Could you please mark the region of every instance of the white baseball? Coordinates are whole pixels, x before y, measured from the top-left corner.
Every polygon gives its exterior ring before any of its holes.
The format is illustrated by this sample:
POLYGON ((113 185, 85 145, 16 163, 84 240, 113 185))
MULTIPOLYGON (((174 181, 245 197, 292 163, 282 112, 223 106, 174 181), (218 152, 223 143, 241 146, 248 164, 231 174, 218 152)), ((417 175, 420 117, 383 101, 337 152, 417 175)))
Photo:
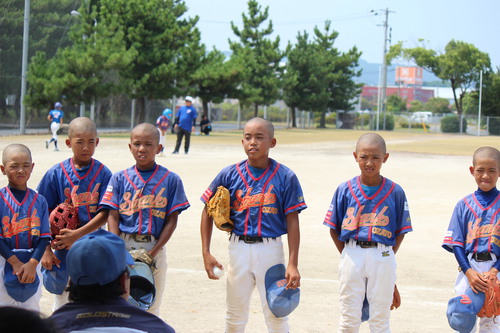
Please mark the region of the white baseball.
POLYGON ((213 268, 213 274, 219 278, 221 278, 224 274, 224 270, 221 270, 219 267, 215 266, 213 268))

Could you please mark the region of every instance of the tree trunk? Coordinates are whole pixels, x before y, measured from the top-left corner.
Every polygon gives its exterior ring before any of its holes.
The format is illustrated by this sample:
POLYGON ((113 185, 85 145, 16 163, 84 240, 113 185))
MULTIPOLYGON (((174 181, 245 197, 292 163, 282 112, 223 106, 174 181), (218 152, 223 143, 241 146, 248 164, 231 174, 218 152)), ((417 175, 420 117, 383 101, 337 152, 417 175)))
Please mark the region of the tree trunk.
POLYGON ((326 128, 326 111, 322 111, 321 113, 320 120, 320 125, 319 123, 318 128, 326 128))
POLYGON ((136 122, 133 124, 135 125, 143 123, 145 118, 145 112, 146 98, 144 97, 140 97, 136 99, 136 122))
POLYGON ((208 101, 202 100, 202 104, 203 114, 208 116, 208 101))
POLYGON ((291 115, 290 115, 292 119, 292 128, 297 128, 296 119, 296 109, 295 107, 291 107, 291 115))
POLYGON ((254 103, 254 117, 257 117, 258 115, 258 104, 256 103, 254 103))
POLYGON ((456 90, 455 81, 454 79, 450 79, 452 89, 455 105, 457 109, 457 113, 459 121, 459 130, 461 135, 463 133, 462 110, 462 105, 461 101, 459 102, 456 95, 456 90))

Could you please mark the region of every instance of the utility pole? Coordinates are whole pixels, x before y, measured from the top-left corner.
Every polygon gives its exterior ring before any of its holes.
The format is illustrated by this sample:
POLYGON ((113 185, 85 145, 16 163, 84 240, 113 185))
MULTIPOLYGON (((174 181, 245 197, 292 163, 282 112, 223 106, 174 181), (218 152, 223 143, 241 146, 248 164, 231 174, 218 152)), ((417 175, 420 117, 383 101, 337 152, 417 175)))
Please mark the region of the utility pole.
POLYGON ((26 88, 27 84, 26 80, 27 78, 28 56, 29 34, 30 12, 30 0, 25 0, 24 20, 23 37, 22 62, 21 87, 20 106, 21 104, 20 115, 20 134, 26 134, 26 109, 24 101, 26 93, 26 88))
POLYGON ((384 26, 384 42, 383 51, 382 74, 382 79, 381 96, 379 104, 380 111, 382 111, 384 115, 383 128, 385 131, 386 127, 386 114, 387 98, 386 94, 387 84, 387 59, 386 61, 388 38, 388 20, 389 12, 395 13, 393 11, 389 11, 387 7, 385 10, 385 18, 383 26, 384 26))

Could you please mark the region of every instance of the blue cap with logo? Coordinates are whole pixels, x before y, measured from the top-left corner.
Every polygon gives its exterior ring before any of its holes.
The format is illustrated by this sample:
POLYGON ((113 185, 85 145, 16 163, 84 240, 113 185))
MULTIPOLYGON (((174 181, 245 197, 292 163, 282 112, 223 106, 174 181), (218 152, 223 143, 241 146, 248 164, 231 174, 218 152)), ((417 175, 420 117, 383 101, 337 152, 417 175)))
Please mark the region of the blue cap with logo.
POLYGON ((277 317, 284 317, 290 314, 300 303, 300 289, 286 289, 287 282, 285 278, 286 269, 283 264, 277 264, 268 269, 265 276, 266 297, 267 299, 268 305, 272 313, 277 317))
POLYGON ((90 285, 95 284, 104 285, 115 280, 123 274, 129 265, 133 265, 134 261, 131 256, 126 250, 124 241, 116 235, 104 230, 100 229, 81 238, 73 244, 68 253, 66 263, 68 272, 72 282, 76 285, 90 285))
POLYGON ((477 317, 477 314, 484 304, 485 298, 485 294, 481 292, 476 293, 469 287, 464 294, 450 299, 448 303, 447 314, 449 324, 451 328, 461 333, 467 333, 471 332, 475 325, 477 317))

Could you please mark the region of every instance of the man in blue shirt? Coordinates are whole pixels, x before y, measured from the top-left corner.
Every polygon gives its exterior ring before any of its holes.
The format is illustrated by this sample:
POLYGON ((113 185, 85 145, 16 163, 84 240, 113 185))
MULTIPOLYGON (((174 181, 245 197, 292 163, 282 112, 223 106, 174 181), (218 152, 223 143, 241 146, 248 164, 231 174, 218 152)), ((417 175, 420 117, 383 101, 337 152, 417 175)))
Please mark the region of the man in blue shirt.
POLYGON ((185 105, 179 108, 177 112, 176 117, 174 128, 177 134, 177 139, 175 148, 172 154, 178 154, 181 143, 184 136, 185 136, 185 143, 184 145, 185 153, 188 154, 190 143, 190 139, 191 133, 194 129, 196 124, 197 113, 196 109, 192 105, 194 99, 190 96, 186 96, 185 101, 185 105))

